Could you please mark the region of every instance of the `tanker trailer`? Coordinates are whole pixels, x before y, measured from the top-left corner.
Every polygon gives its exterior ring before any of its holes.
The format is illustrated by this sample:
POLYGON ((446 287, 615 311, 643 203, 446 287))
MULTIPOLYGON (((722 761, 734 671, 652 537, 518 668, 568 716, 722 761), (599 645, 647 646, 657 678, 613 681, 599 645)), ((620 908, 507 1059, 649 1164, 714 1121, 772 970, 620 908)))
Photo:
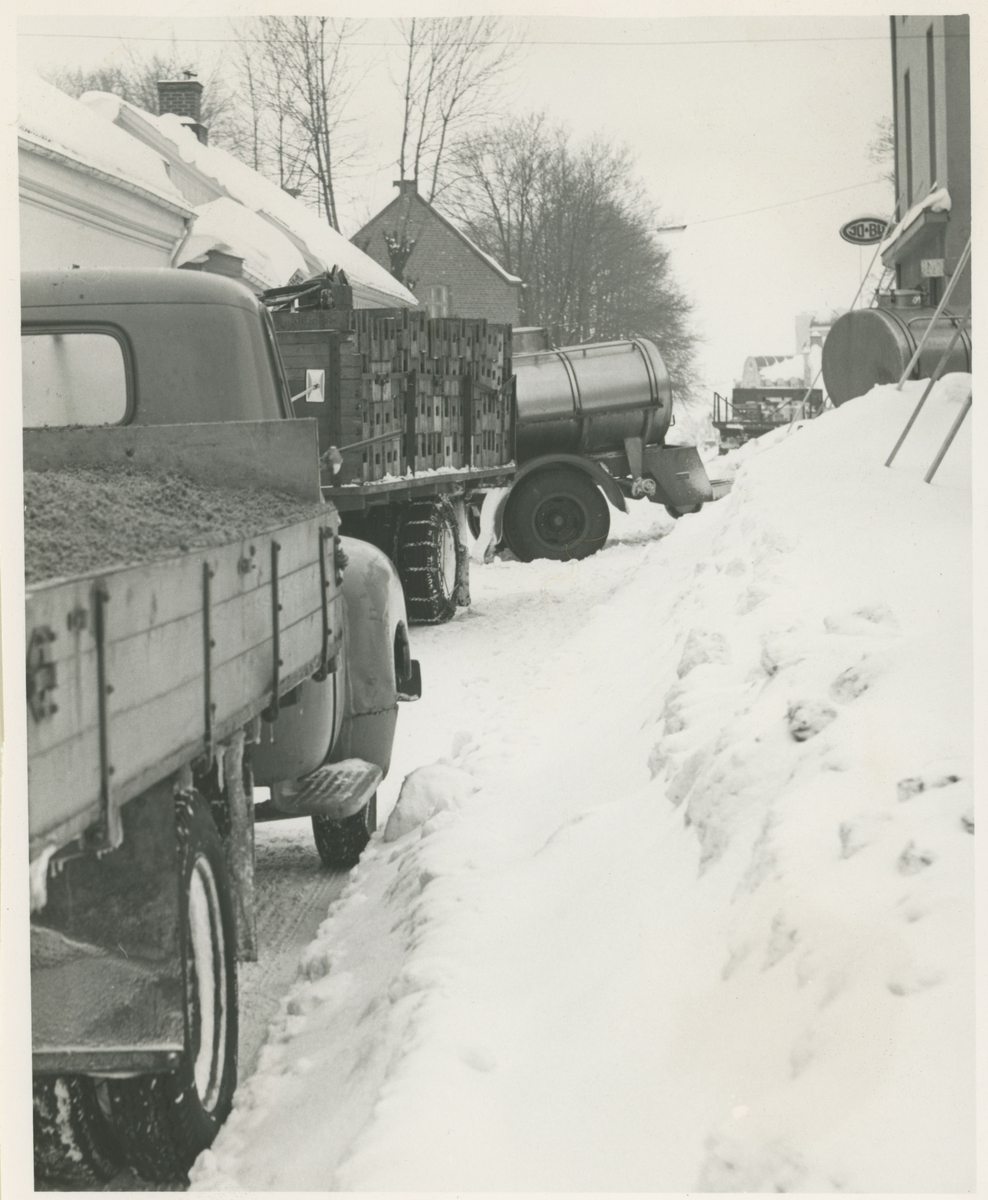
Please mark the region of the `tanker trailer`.
POLYGON ((602 548, 610 527, 608 502, 627 512, 626 497, 645 497, 664 506, 673 517, 696 511, 715 494, 695 446, 667 446, 664 439, 672 421, 672 391, 668 373, 656 346, 646 339, 632 339, 516 354, 513 359, 516 387, 516 477, 495 513, 495 530, 519 559, 581 559, 602 548))
MULTIPOLYGON (((863 395, 878 384, 897 384, 935 315, 935 309, 915 305, 920 293, 905 291, 892 293, 891 300, 878 307, 850 311, 836 320, 825 341, 822 353, 822 370, 825 387, 832 403, 837 407, 848 400, 863 395)), ((961 317, 944 312, 935 322, 912 374, 912 378, 930 378, 951 341, 961 317)), ((970 332, 966 329, 961 332, 944 366, 947 372, 970 372, 972 351, 970 332)))

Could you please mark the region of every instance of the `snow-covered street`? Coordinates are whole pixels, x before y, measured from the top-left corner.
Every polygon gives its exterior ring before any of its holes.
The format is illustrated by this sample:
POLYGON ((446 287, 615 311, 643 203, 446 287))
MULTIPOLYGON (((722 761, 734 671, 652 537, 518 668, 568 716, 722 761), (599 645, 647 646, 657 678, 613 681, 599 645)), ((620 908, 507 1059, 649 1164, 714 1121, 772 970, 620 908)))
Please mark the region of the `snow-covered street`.
POLYGON ((422 662, 423 700, 402 707, 391 773, 379 796, 379 830, 311 944, 225 1128, 191 1173, 194 1190, 963 1191, 974 1188, 974 1017, 970 419, 930 485, 922 477, 967 393, 969 375, 941 381, 891 470, 882 464, 925 384, 881 388, 809 423, 784 428, 720 460, 737 473, 731 495, 678 522, 644 500, 613 516, 607 547, 582 563, 473 563, 471 605, 446 626, 413 629, 413 653, 422 662))

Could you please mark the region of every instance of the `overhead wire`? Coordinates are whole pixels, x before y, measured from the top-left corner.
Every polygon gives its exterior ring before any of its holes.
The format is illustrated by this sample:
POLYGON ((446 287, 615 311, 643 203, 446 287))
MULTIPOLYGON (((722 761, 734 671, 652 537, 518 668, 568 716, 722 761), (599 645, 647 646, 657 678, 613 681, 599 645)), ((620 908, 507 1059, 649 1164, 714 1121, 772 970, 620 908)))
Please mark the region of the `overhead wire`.
POLYGON ((841 188, 796 199, 777 202, 769 205, 714 217, 703 218, 693 221, 684 222, 686 228, 693 226, 771 210, 778 208, 802 203, 885 182, 882 178, 871 180, 841 188))
MULTIPOLYGON (((558 40, 522 38, 453 41, 449 45, 593 47, 664 47, 729 45, 862 42, 884 42, 888 40, 888 34, 876 35, 839 35, 804 37, 769 37, 747 36, 739 38, 664 40, 647 40, 639 39, 619 41, 585 40, 558 40)), ((20 31, 18 37, 195 44, 240 44, 244 42, 264 44, 268 38, 237 37, 222 38, 210 37, 194 38, 190 37, 111 34, 67 33, 40 31, 20 31)), ((353 46, 376 47, 402 47, 407 44, 401 40, 367 41, 353 39, 348 43, 353 46)), ((925 39, 925 34, 903 35, 899 40, 925 39)), ((944 39, 963 36, 943 33, 934 36, 944 39)))

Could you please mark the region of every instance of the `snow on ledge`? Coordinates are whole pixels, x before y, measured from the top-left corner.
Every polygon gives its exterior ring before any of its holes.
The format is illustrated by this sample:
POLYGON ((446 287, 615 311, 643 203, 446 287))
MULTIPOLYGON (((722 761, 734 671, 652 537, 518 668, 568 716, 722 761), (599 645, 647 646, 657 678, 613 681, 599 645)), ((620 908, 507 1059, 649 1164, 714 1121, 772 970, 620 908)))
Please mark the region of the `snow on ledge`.
POLYGON ((305 259, 292 242, 268 222, 227 196, 197 207, 195 223, 176 255, 174 265, 179 266, 203 259, 211 249, 243 258, 245 274, 264 288, 283 286, 298 272, 306 273, 305 259))
POLYGON ((949 212, 953 204, 947 188, 940 188, 932 192, 921 201, 911 207, 903 218, 887 236, 880 246, 880 253, 884 254, 921 215, 924 211, 941 212, 949 212))

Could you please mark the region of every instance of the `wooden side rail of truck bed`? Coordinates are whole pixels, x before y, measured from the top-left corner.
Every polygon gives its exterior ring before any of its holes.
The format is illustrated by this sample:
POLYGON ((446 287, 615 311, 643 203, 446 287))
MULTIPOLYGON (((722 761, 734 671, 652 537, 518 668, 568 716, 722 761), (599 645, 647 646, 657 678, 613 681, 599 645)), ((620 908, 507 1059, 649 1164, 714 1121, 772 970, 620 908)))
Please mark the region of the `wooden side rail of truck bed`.
POLYGON ((31 858, 47 844, 61 845, 98 821, 108 847, 119 843, 119 807, 230 734, 278 702, 278 698, 301 681, 334 665, 342 632, 341 594, 327 587, 334 569, 335 515, 329 505, 325 514, 216 548, 31 588, 26 592, 26 627, 29 650, 29 700, 34 719, 28 722, 31 858))

